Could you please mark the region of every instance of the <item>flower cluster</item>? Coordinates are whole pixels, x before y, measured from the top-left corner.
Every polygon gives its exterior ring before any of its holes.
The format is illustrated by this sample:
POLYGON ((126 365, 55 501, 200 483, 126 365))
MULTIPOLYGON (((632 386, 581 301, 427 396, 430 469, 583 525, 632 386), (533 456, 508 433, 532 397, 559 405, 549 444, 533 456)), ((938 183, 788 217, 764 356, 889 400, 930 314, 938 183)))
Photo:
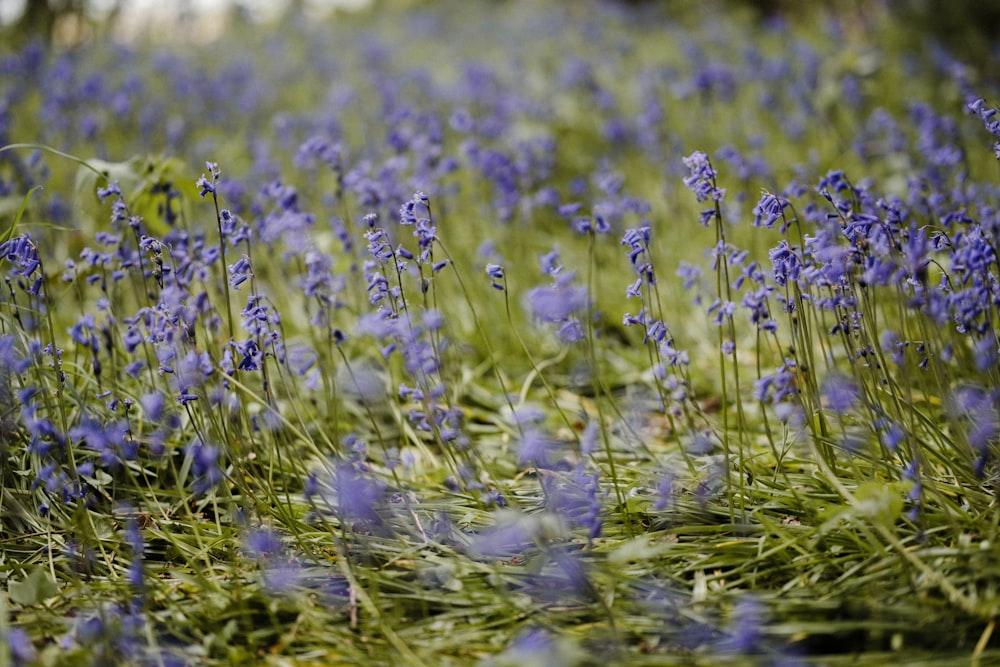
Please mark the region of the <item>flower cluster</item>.
MULTIPOLYGON (((418 627, 455 628, 486 607, 511 625, 500 660, 575 664, 580 656, 557 635, 566 618, 607 631, 615 651, 682 649, 694 655, 777 654, 781 626, 767 589, 802 562, 794 552, 756 549, 762 567, 744 567, 745 533, 785 542, 783 529, 844 509, 820 531, 840 549, 804 580, 844 586, 838 563, 868 563, 901 545, 936 607, 979 625, 989 586, 952 579, 954 546, 988 536, 1000 460, 1000 255, 1000 190, 971 139, 986 130, 1000 160, 1000 117, 954 60, 924 53, 946 78, 904 100, 883 97, 883 53, 844 57, 841 22, 832 18, 814 47, 777 19, 757 26, 767 41, 732 32, 731 16, 694 31, 646 7, 639 16, 597 3, 586 11, 519 7, 478 27, 423 7, 400 22, 334 32, 343 49, 328 49, 329 33, 294 21, 295 38, 253 35, 226 48, 83 45, 71 51, 0 47, 0 144, 30 135, 43 149, 0 145, 0 214, 16 213, 0 244, 0 465, 5 523, 0 558, 10 563, 11 629, 0 639, 17 664, 51 658, 49 619, 67 627, 56 648, 83 652, 78 662, 173 663, 153 650, 183 637, 197 660, 246 660, 302 644, 300 630, 344 622, 365 656, 388 646, 419 659, 418 627), (428 45, 447 46, 447 69, 423 60, 428 45), (164 618, 206 618, 206 629, 166 627, 164 618), (674 568, 694 539, 707 542, 698 559, 674 568), (180 159, 209 155, 200 179, 180 159), (466 604, 485 589, 498 593, 495 605, 466 604), (543 277, 532 284, 525 262, 537 255, 543 277), (209 594, 189 600, 192 571, 209 594), (523 605, 546 631, 523 627, 523 605), (667 36, 677 53, 645 47, 667 36), (399 633, 391 621, 404 618, 418 629, 399 633), (225 625, 203 610, 220 604, 225 625), (524 336, 527 319, 544 333, 524 336)), ((888 567, 865 576, 874 587, 888 567)))

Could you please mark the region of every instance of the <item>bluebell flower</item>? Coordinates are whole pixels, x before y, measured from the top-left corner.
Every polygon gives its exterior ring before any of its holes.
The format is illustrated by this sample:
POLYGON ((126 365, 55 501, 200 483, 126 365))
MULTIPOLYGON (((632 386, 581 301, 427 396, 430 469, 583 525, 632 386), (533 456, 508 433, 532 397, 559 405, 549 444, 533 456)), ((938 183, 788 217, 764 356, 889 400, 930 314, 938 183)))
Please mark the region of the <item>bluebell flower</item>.
POLYGON ((239 357, 237 368, 242 371, 259 371, 263 367, 264 359, 264 354, 258 345, 256 339, 251 338, 243 341, 231 341, 231 345, 239 357))
POLYGON ((140 404, 147 419, 154 423, 160 422, 165 406, 165 397, 159 392, 153 391, 142 395, 140 398, 140 404))
POLYGON ((755 206, 752 212, 754 216, 753 226, 758 227, 765 227, 771 229, 778 220, 784 221, 780 230, 783 234, 787 228, 787 222, 784 222, 785 218, 785 210, 791 205, 788 200, 770 193, 766 191, 755 206))
POLYGON ((603 502, 607 494, 600 488, 600 471, 589 472, 579 463, 570 476, 547 477, 542 479, 546 489, 547 510, 565 519, 572 527, 586 529, 588 544, 601 535, 603 524, 603 502))
MULTIPOLYGON (((717 187, 716 182, 717 172, 712 166, 707 154, 701 151, 696 151, 682 160, 684 164, 689 170, 691 174, 683 179, 684 184, 694 193, 698 202, 711 201, 721 201, 725 195, 725 190, 717 187)), ((702 218, 702 225, 708 224, 702 218)))
POLYGON ((983 456, 988 455, 990 446, 1000 429, 1000 420, 998 420, 996 409, 997 399, 995 391, 989 392, 979 387, 970 385, 957 388, 949 397, 948 404, 950 418, 964 426, 967 441, 974 453, 983 456))
POLYGON ((241 313, 242 317, 242 328, 252 336, 261 337, 267 340, 272 339, 272 333, 276 333, 280 320, 277 312, 270 307, 262 296, 258 294, 253 294, 248 297, 246 306, 241 313))
POLYGON ((117 198, 122 198, 122 193, 117 180, 115 180, 106 187, 97 187, 96 193, 100 201, 103 203, 106 198, 110 196, 113 196, 117 198))
POLYGON ((533 317, 539 321, 559 323, 565 321, 575 314, 586 309, 589 300, 586 288, 566 285, 535 287, 527 293, 527 302, 533 317))
POLYGON ((519 449, 518 460, 522 465, 532 465, 543 468, 550 466, 550 459, 555 443, 541 430, 537 428, 525 428, 522 432, 519 449))
POLYGON ((341 170, 342 153, 343 147, 338 143, 318 134, 310 137, 299 146, 293 159, 293 164, 299 168, 310 166, 313 161, 318 160, 337 173, 341 170))
POLYGON ((902 427, 897 423, 893 421, 889 421, 880 425, 880 439, 883 446, 890 452, 897 452, 899 445, 906 439, 906 433, 902 427))
POLYGON ((718 646, 719 652, 740 655, 762 651, 763 630, 768 618, 767 608, 755 597, 750 595, 744 595, 736 602, 731 611, 725 634, 718 646))
POLYGON ((773 268, 775 283, 780 286, 785 286, 790 282, 794 283, 798 281, 803 267, 802 261, 798 254, 791 248, 787 241, 783 240, 777 246, 769 251, 769 256, 771 260, 773 268))
POLYGON ((192 461, 191 469, 195 477, 194 490, 196 494, 205 494, 215 488, 224 478, 224 474, 220 466, 219 459, 221 453, 218 447, 207 445, 196 439, 191 442, 185 449, 185 453, 192 461))
POLYGON ((563 270, 563 266, 559 263, 560 253, 558 246, 554 246, 549 252, 539 256, 539 262, 542 273, 556 278, 563 270))
MULTIPOLYGON (((366 466, 343 460, 331 462, 323 472, 317 474, 314 486, 315 497, 321 509, 329 511, 348 528, 367 533, 379 533, 388 532, 389 528, 381 513, 386 511, 384 495, 385 486, 382 482, 364 470, 366 466)), ((353 456, 362 460, 365 455, 365 443, 356 437, 346 437, 343 444, 348 451, 353 450, 353 456)))
POLYGON ((497 264, 487 264, 485 270, 487 275, 491 280, 491 287, 498 290, 503 291, 505 290, 505 279, 503 267, 497 264))
MULTIPOLYGON (((389 242, 388 235, 384 229, 370 226, 364 235, 368 242, 368 252, 376 262, 381 264, 386 262, 393 257, 393 251, 389 242)), ((368 221, 370 225, 374 223, 374 218, 368 221)))
POLYGON ((196 181, 196 187, 199 188, 199 195, 203 198, 209 194, 214 194, 216 193, 214 178, 210 180, 203 175, 196 181))
POLYGON ((125 371, 128 376, 134 379, 138 377, 142 370, 146 365, 144 361, 140 360, 136 360, 131 362, 125 367, 125 371))
POLYGON ((656 499, 653 506, 655 511, 662 511, 672 509, 676 502, 676 495, 677 491, 675 475, 671 472, 665 471, 658 475, 656 486, 656 499))
POLYGON ((70 430, 70 436, 75 439, 83 440, 87 447, 99 454, 102 467, 111 470, 119 468, 123 459, 135 458, 126 456, 127 424, 123 422, 114 422, 104 426, 91 417, 84 417, 79 424, 70 430))
POLYGON ((685 261, 680 261, 675 274, 683 280, 683 289, 688 290, 692 289, 698 282, 702 275, 702 267, 685 261))
MULTIPOLYGON (((31 363, 30 357, 25 356, 19 351, 17 337, 11 334, 0 335, 0 374, 10 371, 17 373, 22 373, 30 367, 31 363)), ((26 399, 22 398, 22 402, 26 399)))
POLYGON ((245 548, 254 558, 263 559, 267 559, 279 556, 284 552, 284 546, 280 537, 275 531, 264 528, 249 531, 245 536, 243 542, 245 548))
POLYGON ((800 393, 796 370, 796 361, 787 357, 776 372, 762 377, 754 383, 753 396, 757 401, 778 403, 795 398, 800 393))
POLYGON ((533 545, 545 528, 540 517, 527 515, 515 510, 501 510, 494 513, 495 520, 494 524, 484 529, 472 538, 467 550, 471 556, 481 558, 506 558, 522 553, 533 545))
POLYGON ((27 632, 22 627, 10 627, 5 638, 5 642, 15 665, 21 665, 34 664, 37 656, 35 648, 27 632))
POLYGON ((315 223, 315 215, 300 209, 298 190, 294 187, 276 180, 265 185, 260 192, 261 208, 266 210, 262 218, 258 218, 254 230, 256 237, 266 244, 274 244, 282 240, 292 254, 304 252, 309 248, 310 233, 315 223))
POLYGON ((206 380, 212 376, 215 370, 214 366, 208 352, 199 352, 190 349, 177 363, 174 369, 174 378, 176 385, 181 392, 185 392, 186 390, 203 386, 206 380))
POLYGON ((373 263, 366 263, 365 268, 365 274, 367 282, 367 291, 369 295, 369 302, 373 305, 378 305, 385 300, 391 299, 392 293, 388 279, 379 271, 375 269, 376 265, 373 263))
POLYGON ((131 550, 131 557, 126 573, 126 578, 129 584, 137 591, 141 593, 143 589, 145 543, 142 536, 142 532, 137 519, 133 512, 126 522, 125 535, 125 541, 131 550))
POLYGON ((768 299, 774 287, 767 285, 762 285, 754 290, 745 292, 741 304, 742 306, 750 311, 750 320, 756 327, 762 331, 775 332, 777 329, 777 324, 771 317, 768 303, 768 299))
MULTIPOLYGON (((41 262, 36 245, 28 235, 22 235, 9 239, 0 245, 0 259, 6 259, 15 266, 11 271, 15 276, 30 277, 41 267, 41 262)), ((37 293, 37 290, 32 290, 32 293, 37 293)))
POLYGON ((736 310, 736 303, 726 300, 716 299, 709 307, 706 312, 710 315, 714 315, 713 320, 715 324, 720 326, 731 319, 736 310))
POLYGON ((859 400, 859 390, 855 382, 849 377, 838 372, 831 372, 823 379, 821 391, 826 407, 834 413, 847 414, 856 406, 859 400))
POLYGON ((985 128, 991 134, 996 138, 993 147, 996 158, 1000 161, 1000 116, 998 116, 996 108, 988 104, 984 98, 977 98, 968 102, 967 107, 970 112, 977 115, 985 128))
POLYGON ((231 286, 238 289, 240 285, 253 276, 249 258, 245 256, 234 263, 228 266, 228 279, 231 286))
POLYGON ((621 242, 627 249, 628 258, 638 277, 626 290, 627 298, 642 297, 642 285, 652 285, 656 282, 653 268, 648 256, 649 252, 650 230, 648 224, 641 227, 626 230, 621 242))
POLYGON ((573 222, 573 229, 579 233, 584 234, 594 233, 605 234, 611 232, 611 226, 607 219, 600 215, 593 215, 591 216, 584 216, 575 218, 573 222))

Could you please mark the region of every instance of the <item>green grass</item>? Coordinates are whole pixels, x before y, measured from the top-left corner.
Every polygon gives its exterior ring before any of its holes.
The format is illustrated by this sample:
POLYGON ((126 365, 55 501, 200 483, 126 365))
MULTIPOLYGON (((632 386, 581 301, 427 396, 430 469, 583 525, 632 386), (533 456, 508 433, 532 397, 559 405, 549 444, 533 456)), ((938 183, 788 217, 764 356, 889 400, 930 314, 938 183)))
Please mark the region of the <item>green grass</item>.
POLYGON ((930 55, 909 52, 891 16, 876 10, 832 17, 816 9, 779 28, 736 13, 711 21, 697 14, 519 3, 453 4, 268 29, 236 24, 218 44, 91 45, 6 63, 21 76, 0 85, 13 112, 0 137, 0 218, 6 226, 0 336, 0 508, 0 664, 185 664, 589 665, 602 664, 989 664, 1000 657, 993 631, 998 611, 996 306, 988 300, 971 334, 955 328, 963 288, 996 282, 997 173, 981 121, 963 113, 966 94, 996 95, 971 69, 958 79, 930 55), (705 150, 725 195, 713 209, 686 189, 683 157, 705 150), (787 233, 750 225, 763 191, 787 197, 787 233), (781 283, 767 252, 784 240, 814 274, 781 283), (637 277, 621 235, 646 225, 650 236, 635 253, 657 277, 624 294, 637 277), (755 327, 741 303, 758 275, 776 330, 755 327), (530 311, 551 312, 583 293, 568 315, 579 340, 569 344, 530 311), (947 244, 919 252, 920 271, 906 265, 905 242, 918 230, 947 233, 947 244), (421 262, 419 241, 397 216, 415 190, 414 214, 436 228, 421 262), (787 397, 758 396, 753 385, 794 361, 787 397), (624 324, 641 309, 669 327, 670 347, 644 341, 642 323, 624 324), (312 136, 339 147, 329 162, 295 157, 312 136), (813 187, 832 170, 843 170, 850 184, 827 201, 813 187), (582 209, 566 216, 537 194, 546 187, 582 209), (563 270, 545 275, 537 260, 556 245, 563 270), (879 222, 852 242, 845 231, 865 213, 879 222), (367 247, 381 228, 389 248, 375 263, 367 247), (109 220, 117 195, 95 196, 115 180, 121 189, 120 218, 109 220), (842 252, 850 259, 839 282, 822 282, 842 252), (970 247, 988 259, 961 283, 970 247), (375 270, 395 292, 373 305, 375 270), (677 272, 684 262, 703 270, 688 290, 677 272), (247 302, 264 306, 254 327, 244 325, 247 302), (558 297, 540 307, 536 290, 556 284, 558 297), (931 297, 949 299, 950 319, 937 316, 931 297), (308 276, 326 279, 317 296, 301 287, 308 276), (468 132, 454 113, 467 111, 481 126, 468 132), (717 298, 737 305, 732 315, 709 308, 717 298), (893 279, 879 282, 879 261, 894 267, 893 279), (906 225, 883 205, 900 199, 906 225), (888 329, 907 345, 895 360, 888 329), (690 363, 668 365, 672 350, 686 353, 690 363), (717 266, 708 250, 729 243, 717 266), (237 285, 242 257, 251 272, 237 285))

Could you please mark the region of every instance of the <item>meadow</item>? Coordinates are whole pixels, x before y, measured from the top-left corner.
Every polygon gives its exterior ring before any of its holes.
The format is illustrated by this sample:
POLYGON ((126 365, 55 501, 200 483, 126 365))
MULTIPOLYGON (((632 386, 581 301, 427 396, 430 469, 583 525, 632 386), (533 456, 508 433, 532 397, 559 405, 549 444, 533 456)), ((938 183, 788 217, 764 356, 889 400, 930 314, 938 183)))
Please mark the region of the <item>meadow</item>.
POLYGON ((0 579, 0 665, 715 665, 996 664, 1000 659, 1000 506, 1000 281, 1000 95, 994 80, 940 48, 915 46, 884 6, 760 19, 734 5, 725 13, 526 0, 492 3, 435 2, 324 21, 298 15, 270 27, 234 19, 213 42, 185 40, 190 23, 128 43, 104 38, 73 46, 0 47, 0 579))

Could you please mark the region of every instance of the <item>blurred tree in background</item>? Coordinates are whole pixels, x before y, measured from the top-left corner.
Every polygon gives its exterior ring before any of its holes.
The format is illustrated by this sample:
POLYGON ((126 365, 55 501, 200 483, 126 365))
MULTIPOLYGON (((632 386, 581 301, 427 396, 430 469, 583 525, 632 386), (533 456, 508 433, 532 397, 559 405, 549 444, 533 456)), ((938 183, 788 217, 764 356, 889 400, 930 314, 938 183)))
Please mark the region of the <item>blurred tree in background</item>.
POLYGON ((926 45, 930 42, 937 43, 958 59, 995 81, 1000 78, 1000 3, 993 0, 888 0, 890 9, 899 20, 913 27, 908 32, 916 47, 922 42, 926 45))
MULTIPOLYGON (((646 10, 652 9, 679 14, 690 12, 706 13, 730 10, 750 11, 761 21, 781 18, 793 21, 810 21, 825 15, 835 15, 861 23, 873 16, 883 17, 903 27, 907 48, 917 51, 940 47, 990 81, 1000 81, 1000 0, 840 0, 828 3, 811 3, 800 0, 684 0, 607 0, 628 7, 646 10)), ((858 29, 863 32, 866 26, 859 24, 858 29)))
POLYGON ((22 15, 13 23, 12 32, 14 38, 29 39, 33 37, 41 37, 46 41, 50 41, 54 33, 58 21, 69 16, 79 17, 83 15, 85 0, 27 0, 22 15))
MULTIPOLYGON (((26 0, 20 16, 1 29, 0 36, 5 44, 19 47, 30 41, 39 39, 49 45, 57 40, 62 42, 75 43, 87 39, 89 32, 86 27, 94 25, 95 20, 89 0, 26 0)), ((101 21, 108 25, 112 25, 126 3, 124 0, 117 0, 102 7, 101 21)))
MULTIPOLYGON (((992 80, 1000 77, 1000 2, 981 0, 841 0, 836 3, 805 3, 800 0, 661 0, 606 0, 639 11, 660 11, 678 15, 733 10, 750 11, 763 21, 781 17, 788 20, 809 20, 819 14, 837 13, 846 17, 883 14, 905 26, 911 48, 920 49, 938 45, 992 80)), ((21 15, 0 29, 0 42, 16 48, 37 37, 46 43, 74 44, 103 34, 112 34, 118 16, 128 9, 127 0, 101 4, 98 16, 91 0, 25 0, 21 15)), ((372 0, 371 11, 378 14, 431 2, 434 0, 372 0)), ((286 0, 287 13, 301 12, 307 4, 306 0, 286 0)), ((191 9, 190 3, 183 0, 173 0, 180 14, 191 9)), ((239 14, 241 0, 231 0, 231 8, 239 14)))

